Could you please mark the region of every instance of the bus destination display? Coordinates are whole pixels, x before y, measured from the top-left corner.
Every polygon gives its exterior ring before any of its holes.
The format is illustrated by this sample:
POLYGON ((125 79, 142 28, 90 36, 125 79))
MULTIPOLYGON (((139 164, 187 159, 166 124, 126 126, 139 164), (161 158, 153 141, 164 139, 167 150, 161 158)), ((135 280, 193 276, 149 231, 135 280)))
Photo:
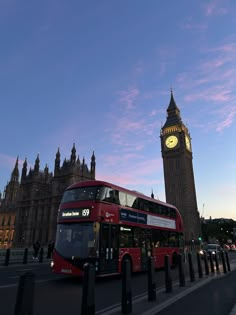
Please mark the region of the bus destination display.
POLYGON ((89 218, 90 216, 90 208, 80 208, 74 209, 75 208, 71 209, 64 209, 59 212, 59 218, 62 219, 70 219, 85 218, 89 218))

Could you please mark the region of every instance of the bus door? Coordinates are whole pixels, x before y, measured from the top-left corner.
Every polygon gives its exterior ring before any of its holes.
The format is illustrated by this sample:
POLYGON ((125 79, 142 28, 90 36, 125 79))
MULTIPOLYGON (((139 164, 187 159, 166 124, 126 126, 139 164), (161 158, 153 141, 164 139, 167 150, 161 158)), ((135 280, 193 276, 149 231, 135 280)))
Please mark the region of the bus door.
POLYGON ((100 273, 114 273, 118 272, 118 240, 119 232, 118 225, 114 225, 110 224, 102 223, 101 226, 100 250, 100 273))
POLYGON ((151 239, 152 235, 151 230, 147 229, 141 229, 140 239, 141 243, 141 270, 147 270, 148 266, 148 257, 151 256, 152 246, 151 239))

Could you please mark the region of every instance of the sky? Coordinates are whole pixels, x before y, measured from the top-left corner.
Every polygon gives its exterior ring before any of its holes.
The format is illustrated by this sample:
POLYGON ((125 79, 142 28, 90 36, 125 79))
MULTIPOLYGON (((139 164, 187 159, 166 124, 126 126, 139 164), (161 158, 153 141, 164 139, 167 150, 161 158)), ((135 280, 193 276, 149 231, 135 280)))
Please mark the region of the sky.
POLYGON ((0 0, 0 192, 4 191, 18 156, 20 175, 23 161, 27 158, 28 166, 33 166, 38 153, 42 170, 47 165, 53 173, 56 152, 59 147, 62 161, 70 158, 73 142, 80 159, 84 157, 89 167, 93 150, 96 157, 96 179, 103 180, 150 195, 153 189, 155 197, 165 202, 163 163, 161 155, 160 130, 165 122, 172 88, 176 103, 180 110, 182 120, 189 130, 192 138, 193 164, 199 214, 207 218, 231 218, 236 220, 236 15, 236 0, 147 0, 69 0, 44 0, 36 1, 0 0))

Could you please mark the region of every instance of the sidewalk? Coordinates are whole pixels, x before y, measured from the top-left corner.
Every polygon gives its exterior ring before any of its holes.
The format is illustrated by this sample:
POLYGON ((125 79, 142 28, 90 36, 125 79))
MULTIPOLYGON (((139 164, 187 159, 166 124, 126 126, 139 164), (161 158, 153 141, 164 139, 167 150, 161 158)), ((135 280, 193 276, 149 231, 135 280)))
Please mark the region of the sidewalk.
MULTIPOLYGON (((135 298, 132 302, 132 315, 156 315, 154 314, 162 315, 174 314, 178 315, 183 313, 187 315, 210 315, 236 315, 236 271, 231 267, 232 271, 225 273, 218 273, 210 274, 200 279, 198 279, 196 275, 196 280, 193 282, 186 278, 186 287, 180 287, 178 282, 173 284, 173 289, 171 293, 166 293, 164 287, 156 291, 156 300, 149 302, 147 294, 135 298)), ((96 312, 96 315, 121 315, 121 304, 96 312)))

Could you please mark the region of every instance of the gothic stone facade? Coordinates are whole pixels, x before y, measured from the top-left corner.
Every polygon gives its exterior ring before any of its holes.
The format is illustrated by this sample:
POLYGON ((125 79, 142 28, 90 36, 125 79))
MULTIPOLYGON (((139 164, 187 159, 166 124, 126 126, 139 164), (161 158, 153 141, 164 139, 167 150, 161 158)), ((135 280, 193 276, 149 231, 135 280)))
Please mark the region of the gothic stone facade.
POLYGON ((192 148, 190 135, 188 130, 182 121, 180 114, 180 111, 175 102, 172 91, 171 92, 171 97, 167 112, 167 118, 165 123, 161 130, 160 139, 161 137, 161 146, 163 162, 166 199, 167 202, 176 206, 180 212, 183 218, 185 239, 187 243, 191 243, 193 241, 197 241, 200 234, 200 220, 197 204, 192 159, 192 148))
MULTIPOLYGON (((15 216, 13 247, 22 247, 31 246, 38 239, 43 247, 50 241, 55 239, 57 214, 62 194, 65 188, 76 182, 93 179, 95 179, 95 171, 96 165, 94 153, 92 155, 89 169, 84 159, 81 161, 76 155, 75 144, 71 151, 71 156, 69 160, 65 159, 61 166, 60 150, 57 150, 54 167, 54 173, 50 173, 47 164, 44 170, 40 170, 40 163, 39 156, 36 157, 34 168, 27 171, 27 160, 24 161, 22 171, 20 182, 19 181, 19 170, 18 177, 14 175, 14 184, 18 183, 18 186, 14 201, 10 199, 11 208, 15 216)), ((9 191, 8 186, 12 181, 12 177, 10 182, 7 186, 2 200, 2 204, 0 208, 0 213, 6 213, 6 201, 9 197, 9 191)), ((18 158, 12 174, 18 170, 18 158)))
POLYGON ((0 248, 8 248, 12 246, 15 228, 15 216, 16 202, 20 184, 19 183, 18 157, 17 158, 13 172, 12 172, 10 181, 6 186, 3 199, 0 193, 0 248))

